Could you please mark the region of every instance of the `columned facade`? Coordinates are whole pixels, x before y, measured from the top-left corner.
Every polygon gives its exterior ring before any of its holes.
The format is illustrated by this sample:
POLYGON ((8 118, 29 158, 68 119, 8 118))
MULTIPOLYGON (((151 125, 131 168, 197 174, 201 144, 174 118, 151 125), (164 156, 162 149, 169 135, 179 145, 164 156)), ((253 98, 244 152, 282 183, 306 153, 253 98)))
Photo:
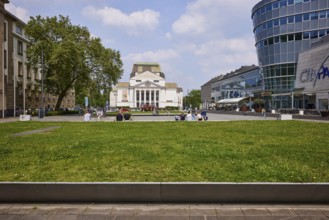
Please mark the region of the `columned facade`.
POLYGON ((157 108, 159 108, 160 92, 160 90, 150 89, 136 89, 135 92, 135 99, 133 100, 134 104, 135 107, 136 105, 136 108, 141 108, 146 105, 149 106, 153 106, 157 108))
POLYGON ((170 107, 175 108, 182 109, 183 101, 183 93, 182 89, 178 87, 176 83, 168 83, 166 82, 164 73, 161 72, 160 65, 156 63, 138 63, 134 65, 132 74, 129 82, 123 82, 119 83, 115 86, 110 94, 110 107, 114 108, 119 107, 124 107, 140 109, 146 109, 148 110, 156 108, 166 108, 170 107))

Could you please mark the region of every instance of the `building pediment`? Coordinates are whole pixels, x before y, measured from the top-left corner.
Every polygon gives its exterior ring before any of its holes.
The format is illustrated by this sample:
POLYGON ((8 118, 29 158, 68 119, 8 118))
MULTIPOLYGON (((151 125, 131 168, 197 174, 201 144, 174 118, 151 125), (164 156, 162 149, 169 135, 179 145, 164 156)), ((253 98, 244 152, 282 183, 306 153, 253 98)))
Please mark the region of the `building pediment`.
POLYGON ((135 88, 162 88, 162 86, 158 84, 151 81, 146 81, 139 83, 133 86, 135 88))

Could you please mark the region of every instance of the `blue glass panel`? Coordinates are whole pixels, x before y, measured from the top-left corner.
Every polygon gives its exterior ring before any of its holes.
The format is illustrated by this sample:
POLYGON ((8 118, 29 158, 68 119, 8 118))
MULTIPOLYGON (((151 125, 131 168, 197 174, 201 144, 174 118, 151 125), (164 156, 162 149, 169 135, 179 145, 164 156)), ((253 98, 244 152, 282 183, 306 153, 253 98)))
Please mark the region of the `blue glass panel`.
POLYGON ((279 26, 279 19, 275 19, 274 21, 273 19, 273 26, 279 26))
POLYGON ((281 0, 280 3, 280 7, 284 7, 287 6, 287 0, 281 0))
POLYGON ((303 15, 303 21, 308 21, 310 19, 310 15, 311 14, 307 13, 303 15))
POLYGON ((285 17, 281 18, 280 19, 280 25, 284 25, 287 24, 287 18, 285 17))
POLYGON ((310 33, 308 32, 304 32, 303 35, 303 39, 309 39, 310 37, 310 33))
POLYGON ((318 12, 313 12, 315 13, 311 13, 310 16, 311 20, 317 20, 318 18, 318 12))
POLYGON ((297 15, 296 14, 295 19, 296 24, 298 22, 302 22, 302 15, 300 14, 301 15, 297 15))

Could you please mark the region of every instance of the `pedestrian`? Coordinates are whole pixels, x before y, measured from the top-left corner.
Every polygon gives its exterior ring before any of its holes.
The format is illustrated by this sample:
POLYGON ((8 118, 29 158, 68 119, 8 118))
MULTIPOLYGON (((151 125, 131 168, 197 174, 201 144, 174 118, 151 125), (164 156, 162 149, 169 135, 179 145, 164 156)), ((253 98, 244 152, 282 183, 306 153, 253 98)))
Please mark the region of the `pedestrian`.
POLYGON ((87 110, 84 115, 83 121, 87 122, 91 120, 91 115, 87 110))
POLYGON ((262 108, 262 114, 264 119, 266 119, 266 113, 265 108, 262 108))

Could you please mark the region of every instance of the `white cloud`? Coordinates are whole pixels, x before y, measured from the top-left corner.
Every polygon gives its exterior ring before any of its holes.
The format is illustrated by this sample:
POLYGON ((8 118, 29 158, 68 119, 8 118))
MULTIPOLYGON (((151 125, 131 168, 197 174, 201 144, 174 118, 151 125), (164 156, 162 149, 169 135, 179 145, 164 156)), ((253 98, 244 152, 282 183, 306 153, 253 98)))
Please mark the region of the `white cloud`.
POLYGON ((132 12, 131 14, 127 14, 115 8, 109 7, 105 7, 101 9, 97 9, 91 6, 89 6, 83 9, 83 16, 93 17, 101 20, 104 25, 121 29, 125 31, 130 35, 136 36, 142 33, 154 30, 159 24, 160 13, 156 12, 152 10, 148 9, 141 11, 132 12))
POLYGON ((5 4, 5 7, 7 11, 8 11, 23 21, 27 23, 29 20, 28 11, 26 9, 19 7, 18 7, 11 3, 7 4, 5 4))
POLYGON ((206 30, 207 22, 206 24, 206 19, 203 15, 194 13, 188 13, 190 14, 185 14, 181 16, 179 20, 173 23, 172 28, 174 33, 179 34, 188 34, 192 35, 199 34, 203 34, 206 30))
POLYGON ((128 60, 132 62, 145 62, 143 61, 152 62, 156 62, 161 63, 161 61, 173 60, 181 56, 179 54, 177 51, 170 49, 167 50, 148 51, 141 53, 134 53, 128 54, 125 58, 125 60, 128 60))
POLYGON ((257 64, 256 50, 253 43, 253 38, 249 38, 243 39, 236 38, 234 39, 225 39, 209 41, 202 44, 195 48, 194 47, 194 52, 197 57, 199 57, 199 63, 202 67, 202 71, 205 75, 222 74, 232 71, 244 65, 248 65, 257 64))
POLYGON ((251 28, 251 11, 252 5, 256 4, 260 0, 229 0, 197 0, 187 5, 185 13, 180 16, 178 20, 173 23, 172 28, 173 33, 180 35, 213 35, 230 35, 230 33, 238 33, 240 29, 246 30, 246 28, 251 28))

